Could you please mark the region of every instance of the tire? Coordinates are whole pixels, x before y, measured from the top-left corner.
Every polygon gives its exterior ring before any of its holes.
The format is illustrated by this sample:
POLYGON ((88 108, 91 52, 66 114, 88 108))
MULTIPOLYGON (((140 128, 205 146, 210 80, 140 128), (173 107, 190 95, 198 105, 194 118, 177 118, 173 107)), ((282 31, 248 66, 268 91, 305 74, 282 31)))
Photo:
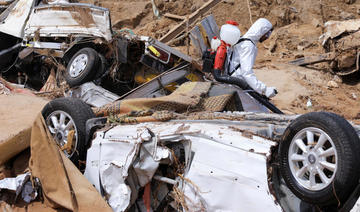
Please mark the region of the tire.
POLYGON ((100 54, 98 54, 99 58, 100 58, 100 62, 99 67, 95 74, 94 79, 95 84, 99 85, 100 84, 104 74, 105 74, 105 73, 107 69, 107 62, 104 56, 100 54))
POLYGON ((67 66, 67 68, 65 74, 65 79, 66 81, 69 85, 71 87, 77 86, 92 80, 100 66, 101 66, 101 60, 98 54, 94 49, 90 48, 83 48, 78 51, 71 59, 67 66))
POLYGON ((359 155, 360 145, 359 137, 353 127, 344 119, 336 114, 325 112, 314 112, 300 116, 291 123, 285 131, 279 147, 280 163, 280 172, 290 190, 299 198, 307 202, 323 206, 342 203, 347 199, 355 187, 359 182, 360 159, 359 155))
POLYGON ((69 133, 72 131, 75 133, 72 141, 73 145, 68 145, 68 149, 63 150, 64 154, 79 168, 81 164, 80 161, 84 161, 86 157, 86 121, 91 118, 94 118, 95 116, 90 106, 83 102, 82 100, 74 98, 59 98, 50 102, 43 108, 42 113, 46 124, 50 132, 53 136, 55 141, 58 145, 61 148, 65 147, 68 142, 69 133), (65 125, 69 125, 69 129, 64 129, 65 125), (60 117, 66 117, 63 119, 60 117), (55 124, 59 126, 57 128, 55 124), (63 126, 58 125, 59 123, 63 126))

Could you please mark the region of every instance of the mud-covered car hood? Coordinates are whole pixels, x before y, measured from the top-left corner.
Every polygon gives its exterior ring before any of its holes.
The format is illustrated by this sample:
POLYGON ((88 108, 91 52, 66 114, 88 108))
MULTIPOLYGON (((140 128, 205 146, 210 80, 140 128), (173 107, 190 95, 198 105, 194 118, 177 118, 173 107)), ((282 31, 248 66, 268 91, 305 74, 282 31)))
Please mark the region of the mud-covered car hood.
POLYGON ((40 36, 43 37, 67 37, 71 35, 74 36, 90 36, 101 37, 109 41, 112 39, 112 31, 110 22, 110 13, 108 9, 88 4, 74 3, 69 3, 57 2, 53 4, 43 4, 35 6, 35 0, 19 0, 12 5, 0 15, 0 32, 19 38, 40 36))

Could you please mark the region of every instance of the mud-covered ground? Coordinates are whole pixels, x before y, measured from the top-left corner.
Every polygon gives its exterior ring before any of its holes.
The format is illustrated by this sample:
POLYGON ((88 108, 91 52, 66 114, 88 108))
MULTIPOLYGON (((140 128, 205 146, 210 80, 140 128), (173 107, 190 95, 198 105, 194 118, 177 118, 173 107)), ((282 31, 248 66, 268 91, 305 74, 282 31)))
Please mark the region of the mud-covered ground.
MULTIPOLYGON (((274 25, 275 29, 270 39, 259 46, 259 52, 255 71, 259 79, 271 86, 277 87, 280 93, 273 100, 278 107, 289 113, 301 113, 324 110, 334 112, 354 121, 360 123, 360 87, 359 83, 360 75, 356 74, 341 78, 329 73, 328 64, 321 64, 306 68, 287 65, 288 61, 301 57, 325 52, 318 39, 324 30, 324 22, 331 20, 344 20, 360 18, 360 1, 348 0, 322 0, 316 1, 308 0, 226 0, 213 7, 207 14, 213 14, 219 26, 224 24, 226 20, 234 20, 239 23, 242 34, 251 26, 251 22, 260 17, 268 18, 274 25), (306 107, 310 98, 313 107, 306 107), (250 16, 249 7, 251 12, 251 20, 250 16)), ((151 1, 138 0, 134 1, 126 0, 107 0, 99 1, 87 0, 87 1, 110 9, 112 13, 112 21, 117 30, 127 28, 133 30, 136 34, 147 35, 160 38, 180 22, 164 17, 158 18, 154 16, 151 1)), ((188 16, 208 1, 202 0, 154 0, 161 14, 170 13, 182 16, 188 16)), ((185 42, 179 42, 174 45, 183 52, 187 50, 183 46, 185 42)), ((190 53, 195 56, 196 51, 192 49, 190 53)))

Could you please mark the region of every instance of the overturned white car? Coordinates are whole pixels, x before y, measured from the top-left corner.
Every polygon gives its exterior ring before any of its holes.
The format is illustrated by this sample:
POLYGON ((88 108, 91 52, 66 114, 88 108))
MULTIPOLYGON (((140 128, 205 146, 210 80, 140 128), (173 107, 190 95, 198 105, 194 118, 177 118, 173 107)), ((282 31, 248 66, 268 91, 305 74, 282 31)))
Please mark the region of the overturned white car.
POLYGON ((116 211, 138 210, 142 211, 151 210, 162 211, 170 209, 182 211, 236 211, 240 210, 267 211, 351 210, 359 196, 359 151, 360 145, 356 127, 334 113, 316 112, 298 116, 283 115, 260 112, 261 105, 255 102, 247 104, 239 88, 236 92, 224 92, 235 88, 230 85, 211 85, 207 82, 198 82, 185 84, 169 96, 118 101, 103 107, 93 109, 78 99, 62 98, 49 103, 43 110, 43 114, 47 121, 48 127, 63 150, 76 164, 79 157, 86 157, 85 176, 107 200, 111 207, 116 211), (244 110, 232 109, 234 96, 239 96, 244 110), (90 119, 85 126, 85 121, 96 115, 101 118, 90 119), (86 136, 85 140, 78 140, 82 136, 86 136))
MULTIPOLYGON (((357 184, 356 155, 353 142, 358 142, 356 134, 347 130, 340 132, 351 125, 341 126, 342 119, 329 113, 311 113, 303 116, 295 120, 284 133, 282 139, 275 139, 279 126, 271 129, 271 124, 267 124, 260 120, 251 120, 254 114, 235 114, 229 115, 247 121, 205 120, 176 120, 166 123, 148 123, 119 126, 110 129, 98 131, 88 151, 85 175, 103 194, 109 196, 109 203, 115 211, 123 211, 133 204, 138 197, 140 188, 150 184, 151 190, 151 208, 162 211, 165 203, 170 206, 172 201, 177 202, 186 211, 235 211, 239 210, 262 211, 281 211, 281 207, 287 211, 306 211, 318 205, 338 205, 338 201, 345 200, 357 184), (279 172, 284 179, 285 183, 278 179, 279 172), (291 196, 291 191, 300 199, 291 196), (347 148, 350 152, 342 153, 347 148), (342 140, 348 136, 347 141, 342 140)), ((284 122, 288 120, 270 116, 266 118, 275 122, 277 118, 284 122)))

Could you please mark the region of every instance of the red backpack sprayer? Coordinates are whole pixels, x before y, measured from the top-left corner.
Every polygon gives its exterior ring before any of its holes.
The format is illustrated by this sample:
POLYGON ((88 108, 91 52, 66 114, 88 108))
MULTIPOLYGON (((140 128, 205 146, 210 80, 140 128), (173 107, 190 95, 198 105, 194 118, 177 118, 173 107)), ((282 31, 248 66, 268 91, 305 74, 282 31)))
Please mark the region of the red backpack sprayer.
MULTIPOLYGON (((213 49, 205 51, 203 55, 203 72, 211 72, 216 80, 220 82, 237 85, 251 96, 273 112, 279 114, 283 114, 283 112, 270 102, 268 98, 260 94, 255 91, 247 84, 245 80, 237 77, 233 77, 226 74, 223 74, 224 70, 224 66, 227 56, 227 48, 235 45, 245 40, 250 40, 245 38, 241 38, 240 30, 237 28, 238 24, 234 21, 227 21, 226 24, 221 27, 220 34, 221 42, 211 42, 213 43, 217 43, 218 47, 212 46, 213 49), (213 50, 216 49, 216 51, 213 50)), ((215 40, 216 38, 212 39, 215 40)))

